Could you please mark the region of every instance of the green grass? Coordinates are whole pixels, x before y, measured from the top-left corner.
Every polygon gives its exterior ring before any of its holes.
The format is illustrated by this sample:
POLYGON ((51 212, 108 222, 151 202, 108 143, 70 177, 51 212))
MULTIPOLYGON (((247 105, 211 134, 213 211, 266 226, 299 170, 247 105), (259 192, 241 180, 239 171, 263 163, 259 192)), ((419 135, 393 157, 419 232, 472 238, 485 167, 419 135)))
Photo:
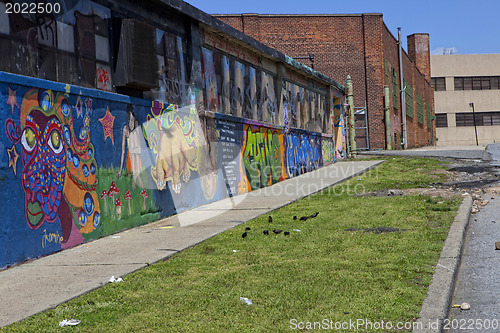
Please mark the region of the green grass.
MULTIPOLYGON (((424 196, 380 197, 354 197, 349 190, 338 192, 326 190, 271 213, 274 223, 267 222, 267 214, 209 239, 164 261, 124 277, 124 283, 111 284, 19 323, 6 327, 5 331, 36 332, 55 332, 60 330, 59 320, 74 318, 82 321, 74 330, 82 332, 291 332, 291 323, 332 321, 345 322, 367 319, 373 323, 382 321, 395 323, 413 321, 417 318, 451 222, 462 198, 444 199, 424 196), (360 229, 392 226, 406 231, 378 234, 361 231, 345 231, 350 228, 360 229), (291 235, 263 235, 261 231, 274 229, 290 230, 291 235), (293 216, 309 215, 317 211, 321 212, 318 217, 304 221, 293 220, 293 216), (253 304, 249 306, 240 301, 241 296, 252 300, 253 304), (248 225, 251 229, 245 239, 240 236, 248 225)), ((362 184, 369 190, 422 186, 437 181, 432 170, 446 168, 443 164, 432 160, 397 158, 391 157, 374 171, 342 185, 362 184)), ((314 329, 298 330, 308 332, 314 329)))

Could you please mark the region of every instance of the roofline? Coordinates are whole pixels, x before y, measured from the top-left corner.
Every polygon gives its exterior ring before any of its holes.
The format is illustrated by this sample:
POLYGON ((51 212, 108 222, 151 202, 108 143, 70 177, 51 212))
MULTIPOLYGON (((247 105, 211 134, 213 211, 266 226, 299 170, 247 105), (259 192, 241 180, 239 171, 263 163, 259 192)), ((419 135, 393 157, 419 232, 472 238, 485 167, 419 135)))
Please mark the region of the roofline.
POLYGON ((183 1, 177 0, 159 0, 159 2, 185 15, 194 20, 219 31, 220 33, 240 40, 249 46, 250 49, 254 49, 261 53, 265 54, 268 58, 273 59, 277 62, 282 63, 303 72, 308 76, 312 77, 328 85, 331 85, 345 93, 345 87, 329 77, 297 61, 273 48, 266 45, 245 34, 220 20, 183 1))
POLYGON ((329 14, 270 14, 248 13, 240 13, 224 14, 219 13, 215 14, 209 14, 215 17, 230 17, 251 16, 274 17, 347 17, 376 16, 383 16, 383 13, 363 13, 329 14))

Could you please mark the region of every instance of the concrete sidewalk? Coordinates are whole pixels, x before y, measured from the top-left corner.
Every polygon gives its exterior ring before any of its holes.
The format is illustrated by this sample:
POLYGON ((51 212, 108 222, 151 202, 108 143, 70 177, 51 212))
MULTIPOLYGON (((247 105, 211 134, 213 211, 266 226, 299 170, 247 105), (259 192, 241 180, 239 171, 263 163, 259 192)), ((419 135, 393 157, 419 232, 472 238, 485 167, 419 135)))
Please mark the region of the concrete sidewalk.
POLYGON ((42 258, 0 272, 0 326, 5 326, 51 308, 102 286, 109 282, 111 276, 120 277, 145 267, 150 264, 167 258, 180 251, 256 217, 279 208, 338 183, 366 172, 383 161, 355 161, 353 162, 339 162, 312 172, 290 179, 269 187, 193 209, 148 225, 125 231, 42 258))

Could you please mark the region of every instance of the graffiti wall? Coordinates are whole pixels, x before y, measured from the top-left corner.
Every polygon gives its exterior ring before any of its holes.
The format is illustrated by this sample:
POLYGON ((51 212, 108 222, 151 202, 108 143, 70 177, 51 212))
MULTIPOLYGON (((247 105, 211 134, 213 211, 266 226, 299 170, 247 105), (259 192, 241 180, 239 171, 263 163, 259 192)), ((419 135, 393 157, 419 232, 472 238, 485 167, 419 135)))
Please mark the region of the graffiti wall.
POLYGON ((0 225, 0 268, 42 256, 123 230, 154 221, 190 208, 271 185, 331 163, 335 161, 333 136, 291 128, 286 133, 283 127, 219 113, 210 121, 200 116, 200 101, 209 100, 211 95, 206 90, 186 91, 188 103, 185 107, 141 99, 0 72, 0 183, 1 215, 3 219, 0 225))
POLYGON ((205 109, 211 111, 223 113, 254 120, 274 123, 276 120, 275 115, 277 106, 275 88, 275 75, 258 69, 253 66, 234 59, 218 51, 202 48, 202 70, 204 79, 205 93, 205 109))

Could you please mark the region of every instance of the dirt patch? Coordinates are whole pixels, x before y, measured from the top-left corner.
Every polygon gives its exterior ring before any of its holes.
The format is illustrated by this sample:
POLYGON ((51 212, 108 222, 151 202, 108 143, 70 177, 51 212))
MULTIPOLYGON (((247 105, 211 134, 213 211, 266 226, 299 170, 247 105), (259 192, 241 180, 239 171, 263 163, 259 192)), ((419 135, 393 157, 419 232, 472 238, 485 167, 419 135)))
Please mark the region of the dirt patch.
POLYGON ((390 227, 378 227, 376 228, 369 228, 361 229, 351 228, 344 230, 347 231, 357 231, 372 232, 376 234, 384 233, 399 232, 406 231, 406 229, 401 229, 390 227))
POLYGON ((480 173, 494 173, 498 171, 498 167, 492 166, 475 165, 472 165, 468 166, 460 166, 454 167, 449 169, 449 171, 458 172, 463 172, 471 174, 480 173))

